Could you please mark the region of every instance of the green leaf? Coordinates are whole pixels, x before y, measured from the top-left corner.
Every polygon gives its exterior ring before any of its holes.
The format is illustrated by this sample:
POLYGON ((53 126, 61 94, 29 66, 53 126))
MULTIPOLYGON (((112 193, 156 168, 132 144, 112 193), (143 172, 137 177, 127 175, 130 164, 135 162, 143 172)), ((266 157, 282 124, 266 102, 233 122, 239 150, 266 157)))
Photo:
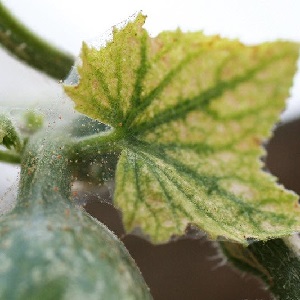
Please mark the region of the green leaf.
MULTIPOLYGON (((286 191, 276 183, 276 178, 262 171, 263 165, 260 159, 265 153, 260 144, 271 136, 271 130, 285 104, 296 68, 299 47, 296 43, 280 41, 253 46, 246 46, 237 41, 225 39, 218 36, 206 36, 200 32, 163 32, 153 39, 142 27, 146 18, 140 14, 121 29, 113 28, 113 39, 98 50, 83 44, 81 58, 82 62, 78 69, 80 80, 78 85, 65 87, 67 94, 74 100, 77 110, 112 127, 111 145, 118 144, 122 149, 116 172, 116 189, 114 197, 115 204, 122 209, 125 226, 130 231, 138 226, 156 242, 164 242, 172 235, 181 235, 188 224, 191 223, 206 231, 211 238, 222 237, 244 243, 249 239, 265 239, 286 235, 300 229, 296 194, 286 191)), ((104 142, 110 141, 108 135, 104 142)))
POLYGON ((5 147, 9 149, 13 148, 18 152, 20 151, 21 147, 21 143, 19 135, 16 128, 11 120, 7 115, 3 114, 0 113, 0 144, 4 145, 5 147))

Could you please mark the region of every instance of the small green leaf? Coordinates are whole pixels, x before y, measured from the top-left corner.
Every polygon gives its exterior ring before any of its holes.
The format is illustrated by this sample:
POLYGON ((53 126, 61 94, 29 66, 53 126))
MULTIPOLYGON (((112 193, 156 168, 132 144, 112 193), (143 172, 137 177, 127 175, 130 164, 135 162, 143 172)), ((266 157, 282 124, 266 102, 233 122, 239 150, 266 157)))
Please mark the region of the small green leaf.
POLYGON ((112 127, 112 140, 123 149, 117 166, 116 179, 115 203, 122 209, 125 226, 129 231, 138 226, 156 242, 167 241, 171 235, 181 235, 190 222, 207 232, 211 238, 224 237, 228 239, 245 243, 248 238, 261 239, 283 236, 300 229, 296 195, 286 191, 276 183, 276 178, 262 171, 263 163, 259 160, 265 153, 260 144, 271 136, 271 130, 285 104, 296 68, 299 47, 296 43, 280 41, 253 46, 246 46, 238 42, 214 36, 206 36, 199 32, 163 32, 152 39, 142 27, 146 18, 140 13, 134 21, 129 21, 125 27, 113 30, 113 40, 98 50, 83 44, 81 57, 82 63, 78 68, 80 79, 78 86, 65 86, 66 93, 74 100, 77 110, 112 127))
POLYGON ((19 135, 17 131, 11 120, 7 115, 3 114, 0 113, 0 144, 4 145, 5 147, 9 149, 13 148, 18 152, 20 151, 21 147, 21 143, 19 135))

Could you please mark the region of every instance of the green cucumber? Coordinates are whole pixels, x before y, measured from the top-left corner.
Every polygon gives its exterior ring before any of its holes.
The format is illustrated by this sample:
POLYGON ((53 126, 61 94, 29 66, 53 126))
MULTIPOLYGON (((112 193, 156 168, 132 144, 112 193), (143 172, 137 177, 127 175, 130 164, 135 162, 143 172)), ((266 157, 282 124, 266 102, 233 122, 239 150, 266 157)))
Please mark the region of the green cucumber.
POLYGON ((44 299, 70 299, 74 300, 91 299, 152 299, 149 291, 137 267, 124 246, 118 238, 104 226, 75 205, 70 199, 70 192, 71 174, 69 165, 67 139, 48 135, 47 140, 52 142, 44 141, 41 135, 33 139, 27 146, 23 154, 20 187, 17 206, 10 214, 3 216, 0 220, 0 299, 20 299, 25 300, 44 299))

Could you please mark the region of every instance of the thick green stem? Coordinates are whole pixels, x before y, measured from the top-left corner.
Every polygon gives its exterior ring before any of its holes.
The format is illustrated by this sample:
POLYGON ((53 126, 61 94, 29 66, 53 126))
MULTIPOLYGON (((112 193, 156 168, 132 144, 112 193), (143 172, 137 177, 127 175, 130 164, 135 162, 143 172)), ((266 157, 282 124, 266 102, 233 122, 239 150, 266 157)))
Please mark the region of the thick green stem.
POLYGON ((278 239, 270 240, 266 242, 254 242, 246 248, 242 245, 226 242, 219 243, 224 253, 232 264, 244 271, 250 272, 258 276, 265 282, 269 289, 278 300, 295 300, 300 299, 300 251, 299 246, 294 243, 292 239, 300 239, 296 236, 292 238, 278 239))
POLYGON ((68 74, 74 62, 74 58, 69 54, 63 52, 38 37, 19 22, 11 15, 0 1, 0 44, 16 57, 36 69, 56 79, 64 79, 68 74))
POLYGON ((0 162, 11 163, 15 164, 19 164, 21 160, 19 154, 13 151, 8 150, 2 151, 4 150, 0 150, 0 162))
POLYGON ((72 144, 65 129, 51 133, 45 131, 39 133, 32 137, 24 149, 22 160, 21 180, 17 208, 0 219, 0 299, 72 299, 76 300, 87 299, 152 299, 148 289, 137 267, 123 245, 107 228, 70 202, 70 195, 71 173, 69 163, 72 144))
POLYGON ((65 199, 65 201, 69 201, 70 197, 71 181, 71 173, 69 165, 68 154, 70 150, 68 146, 66 137, 57 136, 57 133, 52 134, 45 137, 45 133, 41 133, 31 139, 25 149, 22 157, 21 172, 20 186, 18 198, 18 205, 20 208, 27 207, 38 208, 40 205, 45 206, 53 204, 53 202, 65 199))

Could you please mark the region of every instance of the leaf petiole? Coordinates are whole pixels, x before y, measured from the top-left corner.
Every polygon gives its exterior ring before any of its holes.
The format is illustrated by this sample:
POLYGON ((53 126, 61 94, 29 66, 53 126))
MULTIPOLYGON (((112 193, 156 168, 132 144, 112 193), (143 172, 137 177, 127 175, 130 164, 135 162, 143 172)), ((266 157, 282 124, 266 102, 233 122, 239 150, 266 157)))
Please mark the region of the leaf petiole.
POLYGON ((97 134, 79 138, 74 139, 73 142, 72 149, 76 156, 83 156, 104 153, 121 152, 122 148, 122 140, 124 140, 125 135, 124 131, 118 128, 119 129, 113 129, 100 134, 97 134))

